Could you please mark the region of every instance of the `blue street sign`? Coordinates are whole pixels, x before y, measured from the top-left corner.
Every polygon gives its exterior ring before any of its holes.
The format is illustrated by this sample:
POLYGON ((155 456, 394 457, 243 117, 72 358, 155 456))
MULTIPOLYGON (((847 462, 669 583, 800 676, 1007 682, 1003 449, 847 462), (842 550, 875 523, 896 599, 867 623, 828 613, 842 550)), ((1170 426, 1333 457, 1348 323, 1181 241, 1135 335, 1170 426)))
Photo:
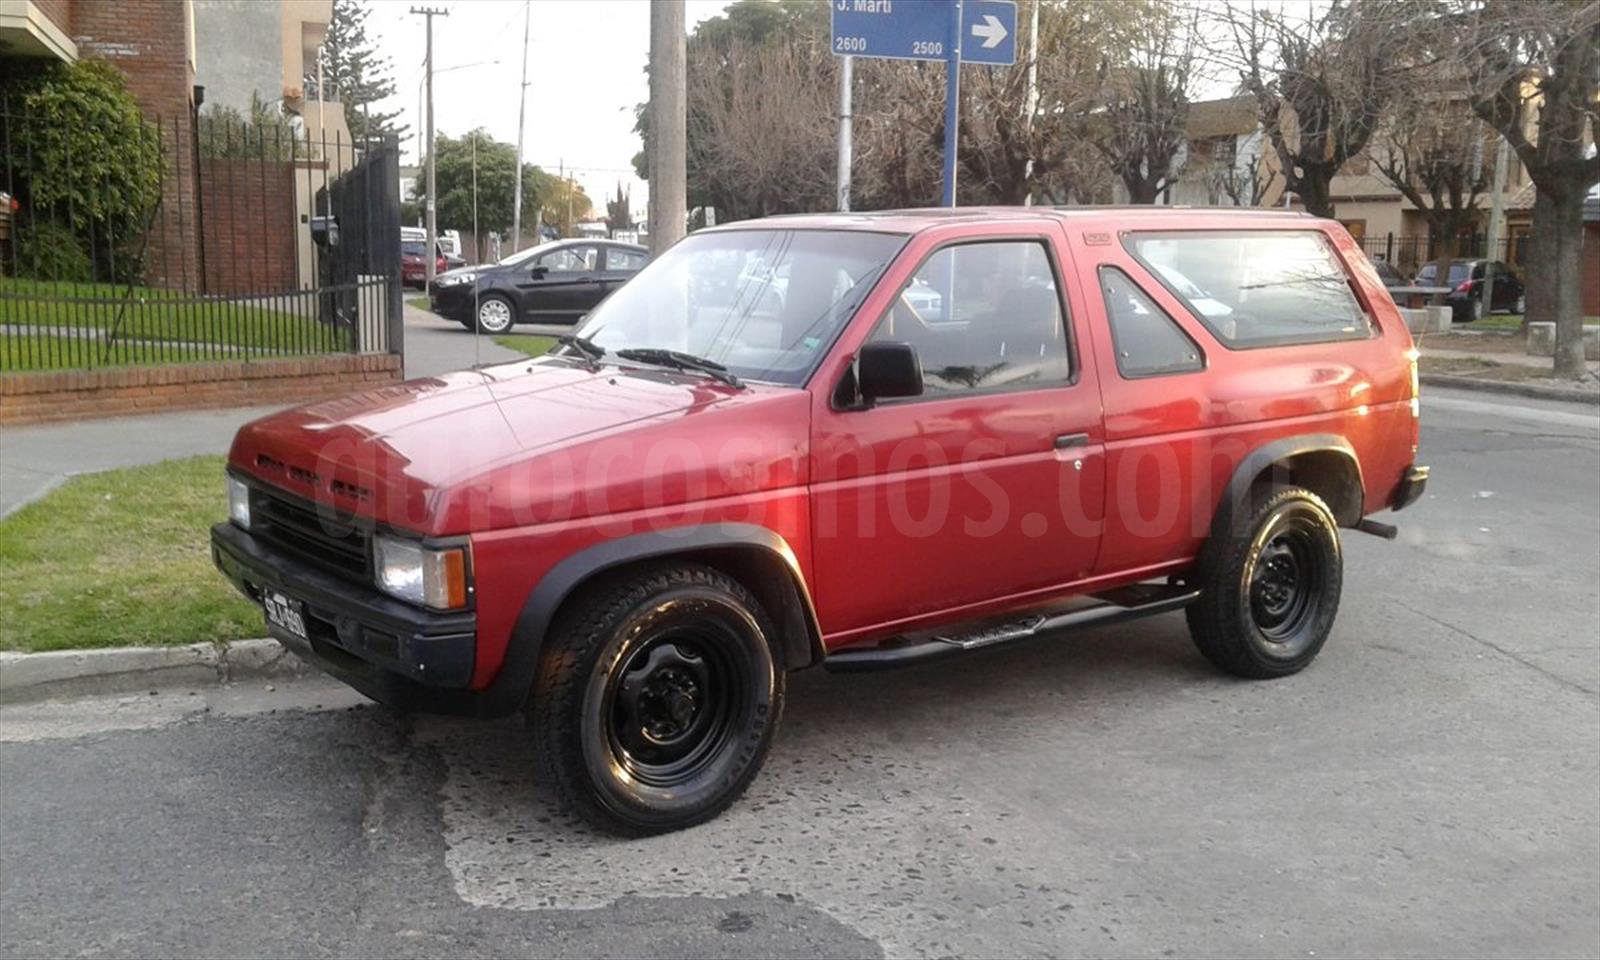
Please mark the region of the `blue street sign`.
MULTIPOLYGON (((895 59, 948 60, 952 51, 950 24, 953 0, 834 0, 830 5, 832 13, 832 50, 836 55, 895 59)), ((966 0, 961 4, 960 57, 963 62, 1010 66, 1016 60, 1016 5, 1014 0, 966 0)))

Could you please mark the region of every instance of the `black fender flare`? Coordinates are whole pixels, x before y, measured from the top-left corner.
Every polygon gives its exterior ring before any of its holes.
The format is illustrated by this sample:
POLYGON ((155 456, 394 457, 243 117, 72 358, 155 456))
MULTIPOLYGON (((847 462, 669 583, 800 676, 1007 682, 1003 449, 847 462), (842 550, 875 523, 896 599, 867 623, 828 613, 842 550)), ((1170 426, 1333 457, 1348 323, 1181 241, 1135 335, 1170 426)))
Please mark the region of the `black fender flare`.
POLYGON ((485 716, 506 716, 521 709, 530 694, 549 627, 561 605, 584 584, 604 572, 641 561, 679 557, 716 566, 726 566, 771 607, 768 611, 780 629, 785 667, 796 669, 820 663, 823 655, 821 633, 812 599, 796 554, 784 538, 769 528, 747 523, 715 523, 634 534, 597 543, 563 559, 542 578, 528 596, 514 626, 501 668, 480 698, 478 712, 485 716), (755 552, 787 573, 787 584, 754 584, 731 562, 755 552))
POLYGON ((1258 447, 1245 456, 1234 469, 1214 512, 1211 528, 1211 537, 1213 542, 1243 533, 1237 527, 1249 513, 1248 509, 1242 510, 1250 490, 1260 476, 1275 465, 1294 457, 1310 453, 1327 453, 1346 459, 1354 472, 1357 500, 1353 516, 1338 503, 1329 503, 1337 520, 1344 525, 1355 524, 1361 517, 1361 492, 1365 487, 1360 460, 1350 442, 1342 436, 1334 434, 1307 434, 1277 439, 1258 447))

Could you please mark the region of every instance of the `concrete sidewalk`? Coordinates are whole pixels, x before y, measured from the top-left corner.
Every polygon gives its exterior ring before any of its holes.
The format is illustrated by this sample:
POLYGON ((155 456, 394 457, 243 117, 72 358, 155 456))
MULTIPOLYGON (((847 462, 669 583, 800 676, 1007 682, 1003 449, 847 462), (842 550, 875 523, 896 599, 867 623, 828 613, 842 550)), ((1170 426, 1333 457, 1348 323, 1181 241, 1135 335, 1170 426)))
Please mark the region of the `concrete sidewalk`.
MULTIPOLYGON (((47 493, 70 476, 199 455, 225 453, 240 425, 279 409, 277 406, 175 412, 10 428, 0 431, 0 518, 47 493)), ((405 307, 405 367, 408 378, 425 377, 470 367, 477 363, 494 363, 518 358, 523 355, 499 346, 487 337, 477 338, 458 325, 409 306, 405 307)))

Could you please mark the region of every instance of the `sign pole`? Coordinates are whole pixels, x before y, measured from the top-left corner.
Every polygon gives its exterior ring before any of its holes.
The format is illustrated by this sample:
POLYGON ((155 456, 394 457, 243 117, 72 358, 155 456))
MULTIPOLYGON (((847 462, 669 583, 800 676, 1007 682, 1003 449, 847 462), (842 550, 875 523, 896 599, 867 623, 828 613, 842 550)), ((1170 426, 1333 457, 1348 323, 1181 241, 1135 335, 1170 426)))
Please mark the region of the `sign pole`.
POLYGON ((847 55, 840 58, 839 122, 837 152, 837 209, 842 212, 850 211, 850 191, 852 156, 852 87, 853 57, 847 55))
POLYGON ((950 7, 949 40, 946 50, 947 75, 946 94, 943 183, 943 206, 956 207, 957 152, 958 134, 961 49, 962 0, 952 0, 950 7))

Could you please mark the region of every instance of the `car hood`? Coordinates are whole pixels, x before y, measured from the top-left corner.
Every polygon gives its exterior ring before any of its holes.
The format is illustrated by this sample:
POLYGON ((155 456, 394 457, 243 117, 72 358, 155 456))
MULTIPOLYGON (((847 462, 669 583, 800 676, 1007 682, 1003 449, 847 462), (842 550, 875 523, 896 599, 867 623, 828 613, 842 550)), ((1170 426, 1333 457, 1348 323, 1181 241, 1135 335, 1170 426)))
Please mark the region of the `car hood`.
POLYGON ((750 475, 772 485, 798 482, 807 432, 807 395, 800 390, 755 384, 739 391, 708 379, 651 369, 589 368, 564 359, 542 358, 416 380, 290 409, 247 424, 236 436, 229 456, 232 468, 291 493, 402 528, 440 535, 657 506, 689 497, 726 495, 725 487, 748 489, 750 475), (672 472, 709 477, 702 483, 674 483, 672 472), (739 450, 730 453, 729 438, 740 440, 739 450))

